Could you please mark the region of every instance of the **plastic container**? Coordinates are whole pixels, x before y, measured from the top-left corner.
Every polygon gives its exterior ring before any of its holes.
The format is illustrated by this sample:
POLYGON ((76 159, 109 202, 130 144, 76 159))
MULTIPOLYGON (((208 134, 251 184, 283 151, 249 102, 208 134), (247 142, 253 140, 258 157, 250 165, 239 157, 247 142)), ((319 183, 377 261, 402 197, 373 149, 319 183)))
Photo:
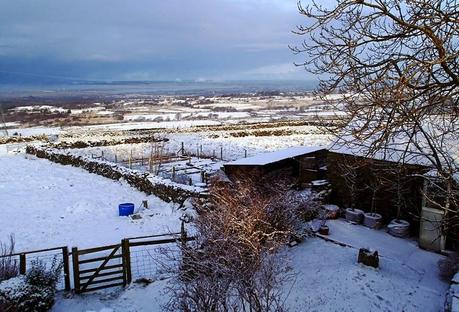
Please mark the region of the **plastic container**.
POLYGON ((134 207, 135 207, 133 203, 121 203, 123 204, 119 204, 119 216, 128 216, 133 214, 134 212, 134 207))

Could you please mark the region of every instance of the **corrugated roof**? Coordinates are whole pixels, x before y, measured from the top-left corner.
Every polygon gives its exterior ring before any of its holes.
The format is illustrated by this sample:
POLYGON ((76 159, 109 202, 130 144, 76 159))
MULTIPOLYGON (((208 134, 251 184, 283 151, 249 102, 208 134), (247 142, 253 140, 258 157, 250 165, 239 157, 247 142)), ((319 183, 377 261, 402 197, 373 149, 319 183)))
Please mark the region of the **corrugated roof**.
POLYGON ((241 159, 224 164, 224 166, 262 166, 284 160, 304 155, 315 152, 320 150, 324 150, 324 147, 310 146, 297 146, 273 152, 259 154, 255 156, 241 159))

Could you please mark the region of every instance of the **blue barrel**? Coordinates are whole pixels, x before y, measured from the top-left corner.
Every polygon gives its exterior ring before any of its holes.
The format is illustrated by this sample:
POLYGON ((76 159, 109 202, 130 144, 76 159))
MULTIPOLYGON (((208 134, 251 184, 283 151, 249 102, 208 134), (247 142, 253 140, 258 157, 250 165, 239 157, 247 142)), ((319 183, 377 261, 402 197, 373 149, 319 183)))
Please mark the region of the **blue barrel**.
POLYGON ((134 213, 134 204, 132 203, 121 203, 123 204, 119 204, 119 216, 128 216, 134 213))

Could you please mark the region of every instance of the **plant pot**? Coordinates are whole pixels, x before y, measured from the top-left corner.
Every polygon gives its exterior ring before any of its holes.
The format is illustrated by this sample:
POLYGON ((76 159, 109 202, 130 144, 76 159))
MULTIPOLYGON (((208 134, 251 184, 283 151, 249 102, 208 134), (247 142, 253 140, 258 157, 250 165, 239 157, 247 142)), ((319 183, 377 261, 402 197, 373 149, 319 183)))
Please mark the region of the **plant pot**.
POLYGON ((328 219, 336 219, 339 217, 340 211, 339 207, 335 205, 328 204, 322 206, 323 210, 324 210, 325 216, 328 219))
POLYGON ((408 221, 399 219, 394 219, 389 223, 388 228, 388 232, 393 236, 400 237, 404 238, 409 236, 409 229, 410 225, 408 221))
POLYGON ((326 225, 322 225, 319 229, 319 234, 324 235, 329 235, 329 227, 326 225))
POLYGON ((376 213, 365 213, 364 216, 363 222, 364 226, 374 229, 379 229, 381 226, 382 217, 380 214, 376 213))
POLYGON ((364 213, 361 209, 346 208, 345 215, 346 220, 352 223, 360 224, 362 222, 364 213))

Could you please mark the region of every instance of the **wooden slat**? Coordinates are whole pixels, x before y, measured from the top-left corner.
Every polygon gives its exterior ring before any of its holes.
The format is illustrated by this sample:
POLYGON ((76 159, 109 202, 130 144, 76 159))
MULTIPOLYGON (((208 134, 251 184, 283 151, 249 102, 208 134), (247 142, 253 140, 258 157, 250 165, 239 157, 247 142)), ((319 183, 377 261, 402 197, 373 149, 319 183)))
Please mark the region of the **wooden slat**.
POLYGON ((176 232, 178 233, 163 234, 155 235, 142 236, 136 237, 125 238, 127 239, 131 241, 131 240, 138 239, 152 238, 156 237, 171 236, 175 236, 180 235, 180 232, 176 232))
MULTIPOLYGON (((123 264, 119 264, 115 265, 106 266, 100 271, 103 271, 116 268, 122 268, 123 266, 123 264)), ((95 272, 99 269, 97 268, 94 268, 92 269, 81 270, 80 273, 81 274, 83 274, 93 272, 95 272)))
MULTIPOLYGON (((99 277, 114 275, 119 274, 123 274, 124 271, 122 270, 118 270, 116 271, 107 272, 103 273, 99 273, 98 276, 99 277)), ((82 280, 89 279, 92 275, 81 276, 80 274, 80 280, 82 280)))
POLYGON ((0 258, 16 256, 18 256, 22 254, 29 254, 45 252, 51 251, 60 250, 66 246, 61 246, 63 247, 58 247, 45 249, 37 250, 22 252, 15 253, 6 255, 1 255, 0 258))
MULTIPOLYGON (((102 257, 101 257, 89 259, 79 260, 79 264, 89 263, 93 262, 102 261, 106 259, 108 257, 106 256, 102 257)), ((120 258, 123 256, 120 253, 119 255, 112 256, 110 260, 120 258)))
MULTIPOLYGON (((169 239, 157 240, 148 241, 136 242, 130 242, 130 246, 133 247, 142 246, 153 245, 157 245, 169 243, 174 243, 180 240, 180 237, 176 237, 178 238, 169 239)), ((196 239, 193 237, 189 237, 185 240, 188 241, 192 241, 196 239)))
POLYGON ((123 275, 121 275, 116 277, 110 278, 108 278, 100 280, 93 280, 88 286, 95 284, 98 284, 110 282, 118 280, 122 280, 124 278, 123 275))
POLYGON ((156 245, 170 243, 175 243, 180 238, 174 238, 172 239, 165 239, 148 241, 136 242, 130 242, 130 246, 132 247, 141 246, 152 245, 156 245))
POLYGON ((88 288, 82 291, 82 292, 86 292, 98 290, 103 289, 114 287, 120 286, 124 286, 124 283, 117 283, 113 284, 105 285, 102 286, 90 288, 88 288))
POLYGON ((89 253, 93 253, 110 249, 114 249, 115 248, 120 247, 120 244, 114 244, 116 245, 112 245, 97 247, 93 248, 85 249, 78 250, 80 256, 81 255, 87 254, 89 253))

